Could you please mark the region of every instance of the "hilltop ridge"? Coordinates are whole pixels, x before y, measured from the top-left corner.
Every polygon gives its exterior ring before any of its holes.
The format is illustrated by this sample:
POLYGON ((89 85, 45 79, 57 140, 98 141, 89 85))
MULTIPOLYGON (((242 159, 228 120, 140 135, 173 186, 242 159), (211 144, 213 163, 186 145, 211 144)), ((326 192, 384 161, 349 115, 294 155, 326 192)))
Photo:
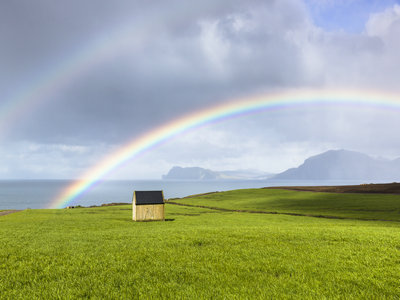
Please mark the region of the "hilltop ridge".
POLYGON ((162 179, 167 180, 257 180, 266 179, 274 175, 273 174, 260 171, 256 170, 240 170, 218 171, 197 167, 185 167, 175 166, 171 168, 167 174, 162 176, 162 179))
POLYGON ((392 160, 378 159, 359 152, 344 150, 330 150, 323 153, 311 157, 305 160, 303 164, 296 168, 292 168, 274 176, 272 179, 315 180, 354 180, 377 181, 400 181, 400 158, 392 160))

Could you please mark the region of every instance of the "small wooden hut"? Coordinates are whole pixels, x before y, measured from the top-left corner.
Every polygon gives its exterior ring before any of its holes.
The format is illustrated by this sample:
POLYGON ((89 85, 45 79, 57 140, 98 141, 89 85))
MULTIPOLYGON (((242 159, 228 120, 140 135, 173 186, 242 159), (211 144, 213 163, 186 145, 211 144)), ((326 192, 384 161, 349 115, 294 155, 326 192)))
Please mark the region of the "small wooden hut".
POLYGON ((164 200, 163 191, 134 191, 133 196, 132 206, 133 218, 134 221, 144 221, 161 220, 165 220, 164 200))

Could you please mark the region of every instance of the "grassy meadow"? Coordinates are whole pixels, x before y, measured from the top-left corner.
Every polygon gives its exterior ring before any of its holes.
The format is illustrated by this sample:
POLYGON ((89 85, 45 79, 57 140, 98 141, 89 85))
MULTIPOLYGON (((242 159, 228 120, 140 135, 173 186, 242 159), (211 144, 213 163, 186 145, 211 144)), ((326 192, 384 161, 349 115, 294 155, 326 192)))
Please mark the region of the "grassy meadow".
POLYGON ((245 189, 218 193, 207 194, 179 199, 179 203, 214 207, 227 209, 285 213, 304 214, 314 216, 329 216, 354 219, 379 220, 383 220, 400 221, 400 195, 382 194, 358 194, 302 192, 288 190, 266 189, 245 189))
POLYGON ((0 299, 58 299, 93 298, 117 299, 178 298, 204 299, 327 298, 400 298, 400 215, 394 217, 400 206, 400 196, 375 195, 374 199, 358 195, 337 194, 333 196, 326 194, 312 193, 313 198, 307 203, 309 193, 271 190, 240 190, 177 200, 194 205, 225 206, 230 209, 274 210, 345 215, 356 219, 342 220, 271 214, 219 211, 211 209, 166 204, 166 222, 131 222, 131 207, 127 205, 105 207, 52 210, 27 210, 0 217, 0 299), (394 219, 390 222, 358 220, 372 218, 394 219))

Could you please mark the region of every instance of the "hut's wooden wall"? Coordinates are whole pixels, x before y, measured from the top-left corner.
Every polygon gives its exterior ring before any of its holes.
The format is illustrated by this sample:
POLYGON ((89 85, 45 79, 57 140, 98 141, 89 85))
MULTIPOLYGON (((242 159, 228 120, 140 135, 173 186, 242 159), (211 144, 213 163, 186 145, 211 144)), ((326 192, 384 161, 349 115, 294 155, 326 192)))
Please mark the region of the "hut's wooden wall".
POLYGON ((135 220, 136 220, 136 210, 135 197, 132 204, 132 219, 135 220))
POLYGON ((158 220, 164 220, 165 218, 164 208, 164 204, 155 204, 153 205, 133 205, 133 220, 137 221, 158 220))

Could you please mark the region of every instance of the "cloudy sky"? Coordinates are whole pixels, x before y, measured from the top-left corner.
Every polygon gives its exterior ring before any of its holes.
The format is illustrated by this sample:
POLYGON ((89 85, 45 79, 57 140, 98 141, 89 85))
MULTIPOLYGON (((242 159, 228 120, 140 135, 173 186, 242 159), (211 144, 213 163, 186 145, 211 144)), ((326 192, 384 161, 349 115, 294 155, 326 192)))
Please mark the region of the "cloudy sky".
MULTIPOLYGON (((88 169, 127 143, 159 126, 192 112, 222 103, 270 92, 303 89, 348 89, 366 91, 371 89, 400 95, 400 0, 343 0, 187 1, 77 0, 61 1, 39 0, 0 1, 0 178, 58 179, 77 178, 88 169)), ((159 178, 173 166, 199 166, 216 170, 249 169, 277 172, 299 165, 308 157, 330 149, 346 149, 386 158, 400 157, 400 142, 397 131, 400 126, 400 111, 392 108, 341 105, 321 106, 304 105, 262 112, 209 125, 178 136, 130 161, 110 174, 109 178, 134 179, 159 178)))

